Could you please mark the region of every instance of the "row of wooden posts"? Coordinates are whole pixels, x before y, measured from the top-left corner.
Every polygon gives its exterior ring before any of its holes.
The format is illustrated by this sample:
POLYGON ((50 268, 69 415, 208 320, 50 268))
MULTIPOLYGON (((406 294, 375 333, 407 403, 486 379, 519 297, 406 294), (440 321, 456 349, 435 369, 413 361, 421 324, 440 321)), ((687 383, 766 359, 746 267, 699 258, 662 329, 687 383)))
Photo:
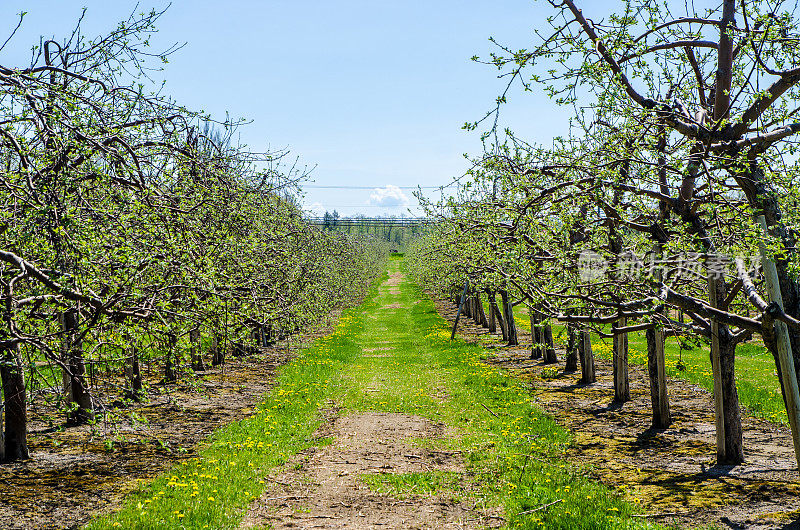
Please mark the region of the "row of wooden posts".
MULTIPOLYGON (((482 300, 482 293, 470 289, 469 282, 465 282, 464 289, 452 293, 451 301, 459 307, 452 333, 454 337, 461 314, 474 320, 475 324, 486 328, 493 334, 499 329, 505 341, 512 345, 519 345, 514 315, 514 306, 507 291, 485 291, 490 311, 487 317, 482 300), (501 302, 497 302, 498 294, 501 302)), ((652 423, 654 428, 667 428, 671 422, 666 380, 666 369, 664 348, 665 334, 663 330, 647 329, 645 333, 648 348, 648 368, 653 412, 652 423)), ((567 338, 565 372, 581 371, 580 385, 596 383, 596 370, 590 332, 569 322, 566 326, 567 338)), ((541 359, 546 364, 554 364, 559 362, 556 352, 550 318, 532 306, 528 306, 532 336, 531 359, 541 359)), ((630 390, 628 370, 628 333, 613 334, 613 365, 614 401, 622 403, 630 400, 630 390)), ((613 327, 626 327, 624 319, 615 323, 613 327)))

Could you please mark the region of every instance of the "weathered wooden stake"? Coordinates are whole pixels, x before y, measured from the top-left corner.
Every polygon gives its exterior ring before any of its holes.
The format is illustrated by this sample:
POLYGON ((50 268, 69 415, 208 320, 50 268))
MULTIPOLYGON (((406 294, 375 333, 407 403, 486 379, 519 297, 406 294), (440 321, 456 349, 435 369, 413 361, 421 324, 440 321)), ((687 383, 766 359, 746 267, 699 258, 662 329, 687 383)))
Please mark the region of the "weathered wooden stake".
MULTIPOLYGON (((622 403, 627 402, 630 398, 628 364, 628 338, 627 333, 615 333, 613 339, 613 370, 614 388, 615 392, 614 401, 622 403)), ((614 323, 613 328, 624 327, 627 325, 627 318, 621 318, 618 322, 614 323)))
MULTIPOLYGON (((797 463, 800 468, 800 422, 800 392, 796 375, 788 328, 784 322, 776 320, 774 325, 784 394, 788 417, 792 433, 793 442, 797 463)), ((762 265, 770 302, 775 304, 783 310, 783 302, 777 270, 774 262, 769 258, 764 244, 760 243, 760 251, 762 258, 762 265)), ((764 215, 759 215, 757 219, 764 235, 769 235, 764 215)))
POLYGON ((579 338, 580 342, 579 354, 582 374, 580 381, 583 384, 591 384, 596 382, 596 374, 594 358, 591 341, 591 336, 589 331, 582 331, 579 338))
MULTIPOLYGON (((712 317, 710 321, 711 323, 711 357, 713 384, 713 391, 715 410, 716 449, 718 462, 725 462, 727 459, 725 437, 725 427, 724 404, 719 331, 719 325, 716 319, 712 317)), ((717 291, 717 281, 714 277, 708 276, 708 284, 709 302, 711 307, 718 308, 717 291)))
POLYGON ((648 370, 650 381, 650 390, 653 413, 653 427, 658 428, 665 428, 669 426, 671 422, 666 384, 666 379, 664 367, 664 335, 663 330, 651 329, 647 329, 645 333, 648 351, 648 370))

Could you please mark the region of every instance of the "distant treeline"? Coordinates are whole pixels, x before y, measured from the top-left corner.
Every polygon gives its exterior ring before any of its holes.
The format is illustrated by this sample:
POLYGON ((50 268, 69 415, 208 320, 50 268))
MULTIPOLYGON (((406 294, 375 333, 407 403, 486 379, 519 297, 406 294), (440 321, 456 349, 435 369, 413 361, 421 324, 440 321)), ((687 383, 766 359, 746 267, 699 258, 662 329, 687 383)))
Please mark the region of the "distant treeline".
POLYGON ((424 232, 427 219, 420 218, 400 217, 395 216, 379 217, 369 217, 362 215, 350 217, 341 217, 335 209, 332 213, 327 211, 322 217, 311 218, 311 221, 328 231, 337 231, 353 235, 370 235, 390 244, 393 250, 403 251, 409 242, 424 232))

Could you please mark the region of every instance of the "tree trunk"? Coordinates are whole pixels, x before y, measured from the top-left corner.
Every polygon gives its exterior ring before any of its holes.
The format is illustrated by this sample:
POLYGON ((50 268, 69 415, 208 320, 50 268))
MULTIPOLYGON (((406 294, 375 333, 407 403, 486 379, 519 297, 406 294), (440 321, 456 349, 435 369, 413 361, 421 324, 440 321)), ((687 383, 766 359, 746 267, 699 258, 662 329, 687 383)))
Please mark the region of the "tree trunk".
POLYGON ((126 374, 128 381, 128 390, 127 394, 129 398, 138 401, 140 400, 142 388, 142 379, 141 375, 138 349, 134 344, 129 347, 130 354, 128 358, 128 363, 126 367, 126 374))
POLYGON ((566 356, 565 367, 565 372, 576 372, 578 368, 578 350, 579 352, 578 335, 573 323, 567 323, 566 327, 568 336, 566 356))
MULTIPOLYGON (((717 463, 736 464, 744 461, 742 437, 741 416, 734 372, 735 360, 735 343, 727 325, 711 319, 711 360, 714 383, 715 418, 717 441, 717 463)), ((708 277, 709 302, 712 307, 720 308, 719 301, 727 299, 728 289, 724 278, 718 278, 712 272, 708 277)))
POLYGON ((490 333, 497 333, 497 327, 496 323, 495 312, 493 309, 492 300, 494 297, 494 293, 488 290, 486 291, 489 302, 489 310, 490 308, 489 314, 488 327, 490 333))
POLYGON ((92 401, 85 380, 85 365, 83 355, 82 342, 78 334, 79 319, 79 308, 73 308, 61 314, 62 320, 62 327, 65 333, 64 341, 65 355, 63 361, 66 368, 64 375, 65 389, 70 407, 67 416, 67 422, 71 424, 83 424, 94 418, 92 401))
POLYGON ((507 340, 509 345, 519 345, 517 330, 513 313, 513 306, 508 295, 508 291, 502 289, 500 292, 502 303, 504 320, 507 328, 507 340))
POLYGON ((544 362, 547 364, 553 364, 558 362, 551 325, 549 320, 547 320, 542 327, 543 342, 544 342, 543 348, 544 362))
POLYGON ((579 335, 579 355, 581 367, 581 374, 580 384, 591 384, 596 382, 596 375, 594 357, 592 348, 590 331, 582 331, 579 335))
POLYGON ((3 363, 0 367, 0 379, 3 391, 5 428, 2 452, 4 461, 11 461, 21 459, 27 459, 29 455, 27 444, 27 423, 26 394, 24 376, 24 372, 19 354, 18 347, 14 346, 3 351, 2 356, 3 363))
POLYGON ((177 380, 177 372, 178 368, 177 364, 176 353, 177 336, 170 332, 167 337, 168 346, 165 365, 165 381, 169 382, 173 382, 177 380))
POLYGON ((225 359, 225 353, 223 348, 220 344, 219 337, 216 333, 213 335, 211 348, 212 350, 212 366, 217 366, 224 363, 225 359))
POLYGON ((542 350, 542 342, 539 331, 539 324, 536 311, 532 307, 528 307, 532 341, 531 352, 530 359, 538 359, 543 357, 542 350))
POLYGON ((496 296, 493 292, 493 294, 490 298, 490 305, 492 313, 496 317, 500 327, 503 340, 508 342, 508 330, 504 316, 497 304, 496 296))
POLYGON ((725 438, 724 442, 725 448, 725 464, 738 464, 744 462, 742 426, 741 421, 741 412, 735 376, 735 353, 736 345, 731 336, 727 326, 720 325, 719 333, 720 359, 722 382, 723 408, 725 424, 725 438))
MULTIPOLYGON (((614 401, 622 403, 630 400, 628 365, 628 338, 627 333, 614 334, 613 343, 613 370, 614 388, 615 392, 614 401)), ((627 325, 627 319, 623 318, 613 325, 613 327, 623 327, 627 325)))
POLYGON ((480 319, 480 325, 484 328, 488 328, 489 326, 488 320, 485 311, 480 295, 477 291, 475 296, 478 312, 480 319))
POLYGON ((205 367, 202 355, 201 336, 200 330, 198 328, 194 328, 189 332, 189 336, 191 351, 191 357, 192 369, 195 371, 204 371, 205 367))
POLYGON ((645 333, 647 342, 648 354, 648 370, 650 382, 650 390, 653 413, 653 422, 652 426, 655 428, 665 428, 669 426, 671 422, 666 384, 666 379, 664 362, 664 336, 663 331, 654 329, 648 329, 645 333))

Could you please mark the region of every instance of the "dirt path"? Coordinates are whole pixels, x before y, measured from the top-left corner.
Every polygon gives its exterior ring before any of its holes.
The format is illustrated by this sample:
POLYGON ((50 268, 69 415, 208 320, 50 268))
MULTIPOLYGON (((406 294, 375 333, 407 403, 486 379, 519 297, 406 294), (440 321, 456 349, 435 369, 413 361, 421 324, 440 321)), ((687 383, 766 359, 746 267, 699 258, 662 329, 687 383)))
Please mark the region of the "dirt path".
MULTIPOLYGON (((701 525, 754 530, 800 528, 800 483, 788 428, 744 415, 743 424, 746 463, 738 466, 715 466, 715 435, 712 396, 703 389, 680 380, 670 379, 668 385, 673 425, 667 430, 650 430, 651 412, 648 377, 640 366, 630 366, 631 401, 620 407, 613 403, 613 380, 610 362, 596 358, 598 382, 592 385, 578 385, 579 374, 564 374, 562 364, 549 366, 529 359, 530 335, 520 330, 521 346, 511 348, 487 343, 487 362, 501 366, 530 383, 535 403, 574 433, 575 441, 570 454, 571 459, 582 462, 596 479, 613 488, 627 490, 632 497, 640 500, 656 522, 694 528, 701 525)), ((488 339, 486 331, 465 318, 459 327, 464 338, 472 341, 488 339)), ((437 309, 447 320, 454 321, 456 309, 448 301, 437 301, 437 309)))
POLYGON ((413 329, 391 325, 403 320, 416 302, 404 299, 402 292, 403 274, 394 268, 379 289, 377 308, 367 317, 369 323, 357 338, 360 353, 344 377, 350 392, 360 396, 355 409, 331 403, 314 438, 322 442, 300 453, 267 480, 269 486, 259 500, 255 502, 242 522, 241 528, 327 528, 372 529, 485 528, 502 522, 495 512, 476 510, 461 452, 448 448, 455 432, 441 424, 418 415, 374 410, 399 393, 397 367, 413 329), (441 489, 430 490, 431 480, 446 482, 441 489))
POLYGON ((242 523, 242 528, 268 526, 275 529, 298 528, 341 528, 356 529, 379 528, 472 528, 478 523, 467 504, 454 502, 449 498, 436 495, 410 495, 401 497, 373 492, 360 478, 365 475, 380 475, 432 472, 464 472, 458 452, 433 450, 412 444, 411 440, 431 440, 441 437, 444 427, 419 416, 393 413, 363 412, 341 417, 331 417, 317 433, 320 438, 333 438, 332 445, 313 448, 299 455, 279 473, 270 478, 272 485, 254 505, 242 523))

